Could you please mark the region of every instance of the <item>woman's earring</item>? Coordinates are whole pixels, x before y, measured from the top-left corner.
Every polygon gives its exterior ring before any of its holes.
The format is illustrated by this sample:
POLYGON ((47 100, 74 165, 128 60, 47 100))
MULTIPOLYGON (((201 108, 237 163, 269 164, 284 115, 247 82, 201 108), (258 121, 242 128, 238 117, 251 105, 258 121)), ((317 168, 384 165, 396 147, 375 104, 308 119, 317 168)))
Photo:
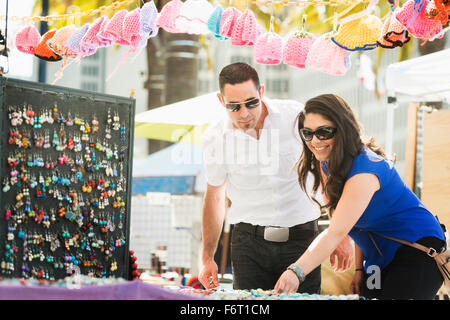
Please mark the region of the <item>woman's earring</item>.
POLYGON ((315 159, 314 154, 312 154, 311 163, 311 170, 314 170, 315 169, 315 165, 314 162, 315 164, 315 159))

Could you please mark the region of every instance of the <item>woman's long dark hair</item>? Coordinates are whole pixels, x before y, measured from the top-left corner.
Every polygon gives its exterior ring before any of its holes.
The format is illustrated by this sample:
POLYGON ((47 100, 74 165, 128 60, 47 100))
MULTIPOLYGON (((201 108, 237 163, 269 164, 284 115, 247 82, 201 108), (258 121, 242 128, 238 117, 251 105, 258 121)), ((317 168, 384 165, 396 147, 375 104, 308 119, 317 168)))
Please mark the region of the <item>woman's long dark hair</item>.
POLYGON ((307 101, 304 108, 299 114, 297 118, 298 128, 299 132, 304 126, 304 122, 306 114, 318 114, 332 122, 337 129, 333 145, 328 162, 328 178, 325 184, 323 180, 320 171, 320 164, 303 140, 303 152, 297 166, 299 183, 303 190, 308 194, 306 183, 308 175, 311 172, 314 178, 313 189, 313 195, 317 190, 321 183, 323 190, 328 199, 328 203, 322 206, 319 202, 321 209, 329 209, 331 213, 335 209, 340 198, 348 175, 352 166, 353 160, 360 152, 363 146, 386 158, 385 154, 381 147, 375 144, 373 137, 364 143, 361 137, 361 128, 353 112, 346 102, 341 98, 332 94, 324 94, 313 98, 307 101))

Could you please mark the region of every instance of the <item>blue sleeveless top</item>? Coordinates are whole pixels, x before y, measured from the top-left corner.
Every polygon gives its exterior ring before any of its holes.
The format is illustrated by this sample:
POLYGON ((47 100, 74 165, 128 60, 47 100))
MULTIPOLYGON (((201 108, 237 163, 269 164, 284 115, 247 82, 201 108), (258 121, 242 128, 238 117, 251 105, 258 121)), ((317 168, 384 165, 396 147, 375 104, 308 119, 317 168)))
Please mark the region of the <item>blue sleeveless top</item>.
POLYGON ((445 241, 445 237, 439 222, 402 180, 391 161, 386 160, 369 149, 362 148, 361 153, 354 158, 347 180, 359 173, 371 173, 377 175, 381 189, 375 192, 365 211, 348 234, 362 250, 364 257, 364 267, 365 271, 371 265, 377 265, 383 270, 393 259, 397 250, 402 244, 376 235, 372 232, 413 242, 425 237, 432 236, 445 241), (370 238, 369 232, 381 252, 380 254, 370 238))

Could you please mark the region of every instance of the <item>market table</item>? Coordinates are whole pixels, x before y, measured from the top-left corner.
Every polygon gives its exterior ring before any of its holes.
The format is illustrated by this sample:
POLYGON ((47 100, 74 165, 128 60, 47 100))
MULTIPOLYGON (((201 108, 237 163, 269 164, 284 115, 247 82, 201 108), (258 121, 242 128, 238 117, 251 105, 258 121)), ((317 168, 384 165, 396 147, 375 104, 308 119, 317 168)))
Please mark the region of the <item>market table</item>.
POLYGON ((145 283, 139 280, 133 281, 125 281, 120 283, 96 285, 65 286, 57 285, 21 284, 18 280, 16 284, 10 281, 0 282, 0 300, 201 300, 206 299, 200 296, 193 296, 175 292, 165 289, 160 286, 145 283))

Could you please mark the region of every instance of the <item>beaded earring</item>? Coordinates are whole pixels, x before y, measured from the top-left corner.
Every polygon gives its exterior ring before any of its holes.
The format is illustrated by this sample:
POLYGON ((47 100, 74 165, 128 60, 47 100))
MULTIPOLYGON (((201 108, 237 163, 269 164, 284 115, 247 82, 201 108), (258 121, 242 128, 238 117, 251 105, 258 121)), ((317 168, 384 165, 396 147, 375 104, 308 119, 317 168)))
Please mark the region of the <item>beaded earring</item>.
POLYGON ((83 125, 80 128, 81 131, 85 134, 90 133, 91 131, 91 129, 89 125, 86 121, 83 121, 83 125))
POLYGON ((10 179, 6 178, 4 180, 3 189, 2 187, 2 192, 6 192, 5 193, 9 191, 10 189, 9 180, 10 179))
POLYGON ((79 114, 75 114, 75 116, 73 120, 75 126, 76 125, 81 125, 82 123, 82 119, 77 115, 79 114))
POLYGON ((55 129, 54 131, 52 141, 52 147, 56 147, 55 148, 59 145, 59 137, 57 132, 56 131, 55 129))
POLYGON ((30 141, 28 137, 29 136, 28 132, 23 132, 22 135, 21 146, 24 148, 29 148, 30 146, 30 141))
POLYGON ((58 119, 58 108, 57 103, 55 103, 52 109, 52 114, 53 112, 52 117, 53 121, 57 121, 58 119))
POLYGON ((33 118, 33 128, 42 128, 41 119, 41 117, 36 115, 33 118))
POLYGON ((113 118, 114 122, 113 121, 112 129, 116 131, 120 129, 120 122, 119 122, 120 120, 118 112, 115 112, 115 114, 113 118))
POLYGON ((8 166, 11 167, 15 167, 18 163, 18 161, 16 157, 15 157, 11 154, 10 154, 7 160, 8 162, 8 166))
POLYGON ((106 150, 105 155, 107 160, 109 160, 112 156, 113 158, 113 150, 112 152, 111 148, 107 147, 106 150))
POLYGON ((56 119, 57 123, 62 124, 66 123, 65 122, 65 119, 62 113, 60 113, 59 117, 58 115, 56 119))
POLYGON ((30 179, 30 188, 34 189, 38 184, 37 180, 35 175, 32 175, 30 179))
POLYGON ((34 112, 34 111, 30 109, 30 106, 28 106, 28 109, 24 103, 23 109, 22 116, 25 121, 25 123, 32 126, 34 125, 34 121, 33 117, 35 113, 34 112))
POLYGON ((35 159, 36 161, 36 166, 41 168, 44 167, 45 163, 43 158, 42 155, 40 155, 38 154, 35 159))
POLYGON ((123 228, 123 224, 122 219, 123 221, 122 217, 123 219, 123 213, 125 212, 121 211, 123 210, 122 208, 120 213, 119 217, 119 221, 120 219, 118 226, 119 229, 122 229, 123 228))
POLYGON ((68 138, 67 147, 69 150, 73 150, 74 148, 74 142, 73 138, 69 136, 68 138))
POLYGON ((54 120, 51 113, 51 110, 46 110, 46 122, 49 124, 53 124, 54 122, 54 120))
POLYGON ((120 126, 120 141, 125 141, 126 139, 126 128, 125 124, 124 124, 120 126))
POLYGON ((51 159, 53 158, 49 157, 49 163, 50 169, 54 169, 55 167, 55 162, 51 159))
POLYGON ((51 146, 50 141, 49 132, 50 131, 46 130, 44 136, 43 148, 46 149, 50 148, 51 146))
POLYGON ((117 160, 119 159, 118 145, 116 144, 114 144, 114 152, 113 150, 114 159, 117 160))
POLYGON ((89 141, 89 135, 87 133, 83 133, 81 137, 81 140, 85 142, 89 141))
POLYGON ((107 139, 111 139, 111 127, 112 123, 111 112, 109 108, 108 110, 106 123, 105 134, 105 138, 107 139))
POLYGON ((38 148, 42 148, 44 143, 44 137, 43 135, 39 135, 34 131, 33 130, 33 134, 35 142, 35 146, 38 148))
POLYGON ((60 137, 64 137, 66 134, 64 126, 64 123, 61 123, 60 126, 60 130, 58 132, 58 136, 60 137))
POLYGON ((75 145, 74 147, 74 151, 77 152, 81 152, 82 150, 82 145, 81 140, 79 135, 74 135, 74 136, 73 140, 75 145))
POLYGON ((16 144, 16 139, 17 141, 16 137, 18 134, 19 133, 15 130, 10 130, 9 135, 8 144, 12 145, 16 144))
POLYGON ((47 121, 47 110, 45 109, 43 109, 40 114, 40 122, 41 124, 45 124, 47 121))
POLYGON ((15 107, 11 107, 10 110, 11 111, 9 114, 9 119, 12 126, 19 126, 23 124, 22 112, 15 107))
POLYGON ((72 118, 71 113, 69 112, 66 120, 65 121, 65 125, 68 126, 73 126, 74 122, 72 118))
POLYGON ((93 119, 91 123, 92 123, 92 134, 94 134, 98 133, 99 129, 99 121, 97 120, 95 114, 93 118, 93 119))

